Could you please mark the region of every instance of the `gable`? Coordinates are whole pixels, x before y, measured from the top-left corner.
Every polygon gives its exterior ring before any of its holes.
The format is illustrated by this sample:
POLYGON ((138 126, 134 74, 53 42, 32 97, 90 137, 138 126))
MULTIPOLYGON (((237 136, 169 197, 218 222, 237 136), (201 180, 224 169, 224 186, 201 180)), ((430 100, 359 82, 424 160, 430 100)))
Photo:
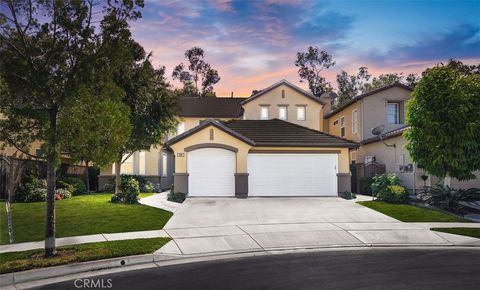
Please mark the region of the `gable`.
POLYGON ((302 96, 309 99, 314 101, 323 105, 324 103, 310 93, 295 85, 285 80, 276 83, 271 86, 264 89, 252 96, 241 102, 242 106, 256 99, 264 97, 269 95, 281 93, 282 90, 289 91, 290 94, 295 95, 302 96))

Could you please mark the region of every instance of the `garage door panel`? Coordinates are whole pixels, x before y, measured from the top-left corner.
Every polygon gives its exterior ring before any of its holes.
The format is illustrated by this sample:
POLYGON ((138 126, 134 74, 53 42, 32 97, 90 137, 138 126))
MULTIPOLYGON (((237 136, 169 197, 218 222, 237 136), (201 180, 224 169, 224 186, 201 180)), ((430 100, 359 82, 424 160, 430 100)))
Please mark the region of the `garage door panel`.
POLYGON ((249 196, 332 196, 337 195, 337 164, 338 156, 335 154, 249 154, 248 159, 249 183, 249 196))
POLYGON ((234 176, 236 169, 236 157, 235 152, 223 149, 215 148, 203 148, 188 152, 187 159, 187 165, 189 176, 189 196, 234 196, 234 187, 235 181, 234 176))

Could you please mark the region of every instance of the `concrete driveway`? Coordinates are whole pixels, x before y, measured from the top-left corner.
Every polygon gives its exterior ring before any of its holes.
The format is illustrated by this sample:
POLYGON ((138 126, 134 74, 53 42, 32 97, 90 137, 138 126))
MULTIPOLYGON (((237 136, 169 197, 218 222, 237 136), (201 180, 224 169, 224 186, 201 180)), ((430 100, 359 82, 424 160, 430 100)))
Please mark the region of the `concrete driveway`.
POLYGON ((206 254, 272 251, 298 248, 337 247, 396 246, 425 246, 480 245, 480 240, 472 238, 430 231, 427 225, 412 223, 404 223, 370 209, 357 204, 355 202, 333 197, 317 198, 251 198, 245 199, 223 198, 188 198, 177 211, 163 229, 174 239, 156 253, 164 255, 201 255, 206 254))
POLYGON ((397 220, 350 201, 335 197, 297 198, 249 198, 245 199, 227 198, 188 198, 166 225, 164 229, 238 225, 281 224, 308 223, 327 223, 390 222, 398 222, 397 220))

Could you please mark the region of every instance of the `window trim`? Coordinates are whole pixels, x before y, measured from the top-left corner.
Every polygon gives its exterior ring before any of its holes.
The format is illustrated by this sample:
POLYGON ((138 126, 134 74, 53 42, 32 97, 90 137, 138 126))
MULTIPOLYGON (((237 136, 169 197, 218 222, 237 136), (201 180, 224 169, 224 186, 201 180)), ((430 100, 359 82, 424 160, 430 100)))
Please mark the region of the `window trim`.
POLYGON ((358 109, 354 109, 351 116, 352 118, 351 123, 352 121, 352 134, 357 134, 358 132, 358 109), (354 118, 354 113, 356 113, 356 118, 354 118))
POLYGON ((269 118, 269 106, 267 105, 260 105, 260 120, 268 120, 269 118), (262 113, 265 108, 266 112, 266 116, 265 119, 262 115, 262 113))
POLYGON ((345 116, 340 116, 339 121, 340 119, 340 137, 342 137, 342 138, 346 136, 345 118, 345 116), (343 134, 342 136, 342 129, 344 129, 343 134), (343 120, 343 125, 342 122, 342 118, 343 120))
POLYGON ((306 121, 307 119, 306 113, 307 115, 306 108, 308 106, 304 105, 296 105, 297 112, 296 113, 296 120, 299 121, 306 121), (301 108, 303 108, 304 115, 303 113, 303 119, 300 119, 299 116, 299 110, 301 108))
POLYGON ((281 120, 283 120, 287 121, 288 119, 288 106, 286 105, 278 105, 278 118, 281 120), (280 113, 283 108, 285 111, 285 118, 281 118, 281 114, 280 113))
POLYGON ((164 152, 162 152, 162 177, 166 177, 168 172, 167 173, 168 169, 168 161, 167 154, 164 152))
POLYGON ((392 101, 387 101, 387 123, 390 124, 400 124, 400 102, 392 101), (389 120, 389 106, 391 105, 395 105, 396 109, 395 111, 396 115, 395 114, 395 119, 394 123, 390 123, 389 120))

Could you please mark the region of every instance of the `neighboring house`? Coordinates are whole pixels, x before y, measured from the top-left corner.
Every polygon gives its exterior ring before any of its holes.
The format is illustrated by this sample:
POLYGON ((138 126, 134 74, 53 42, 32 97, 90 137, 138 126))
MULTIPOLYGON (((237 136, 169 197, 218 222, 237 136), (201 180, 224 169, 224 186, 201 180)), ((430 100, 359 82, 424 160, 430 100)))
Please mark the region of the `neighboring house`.
MULTIPOLYGON (((358 96, 325 115, 325 121, 328 125, 328 132, 333 135, 345 138, 360 143, 358 149, 350 151, 351 163, 366 163, 374 161, 385 165, 385 172, 394 173, 398 176, 401 182, 410 192, 415 193, 422 189, 424 185, 430 186, 435 184, 438 180, 434 177, 427 174, 416 164, 412 160, 404 147, 406 140, 403 136, 403 132, 408 129, 405 121, 406 113, 406 103, 411 97, 411 88, 399 83, 395 83, 358 96), (382 135, 385 142, 381 141, 379 137, 372 134, 371 129, 379 125, 384 125, 385 129, 382 135), (426 181, 422 180, 422 175, 428 176, 426 181)), ((452 187, 480 187, 480 178, 463 183, 452 179, 452 187)), ((354 186, 351 190, 359 190, 354 186)), ((476 177, 480 176, 477 171, 476 177)))
MULTIPOLYGON (((163 149, 154 147, 146 153, 136 152, 127 166, 122 163, 122 173, 143 175, 150 181, 161 184, 162 189, 170 188, 173 182, 176 191, 182 191, 192 196, 259 196, 263 195, 288 196, 335 195, 339 192, 350 190, 349 157, 349 149, 356 147, 356 143, 322 133, 323 126, 324 102, 286 80, 282 80, 248 98, 192 98, 184 97, 178 99, 180 124, 176 133, 168 138, 163 149)), ((103 169, 100 183, 104 184, 113 178, 113 165, 103 169)))

